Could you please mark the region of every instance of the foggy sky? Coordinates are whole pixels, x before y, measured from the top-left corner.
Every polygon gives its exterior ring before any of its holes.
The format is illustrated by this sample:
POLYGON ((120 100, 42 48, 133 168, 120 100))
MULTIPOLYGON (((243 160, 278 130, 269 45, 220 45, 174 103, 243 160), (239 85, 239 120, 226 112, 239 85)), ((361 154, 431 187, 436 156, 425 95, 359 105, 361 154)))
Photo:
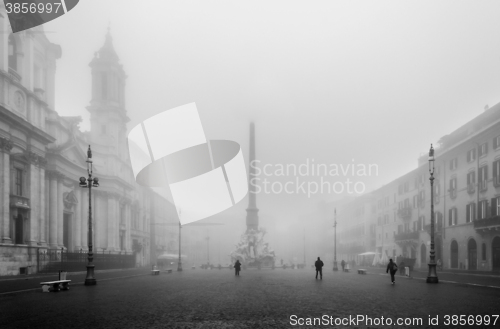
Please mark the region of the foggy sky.
MULTIPOLYGON (((378 164, 379 176, 361 178, 369 192, 415 168, 419 154, 428 151, 430 145, 482 112, 487 103, 490 107, 500 101, 500 1, 299 1, 172 1, 84 0, 68 14, 44 25, 48 39, 62 46, 62 57, 57 63, 56 88, 56 109, 60 115, 80 115, 84 117, 83 130, 89 130, 87 107, 91 96, 90 69, 88 65, 96 51, 103 45, 108 23, 111 28, 114 46, 128 76, 126 87, 126 108, 131 119, 128 128, 161 111, 195 101, 208 139, 232 139, 240 143, 248 160, 248 122, 255 121, 257 157, 263 164, 300 164, 310 159, 327 164, 378 164)), ((318 194, 310 198, 302 194, 288 195, 258 195, 257 201, 262 221, 285 221, 314 210, 320 200, 331 201, 339 196, 334 194, 318 194)), ((228 214, 240 213, 239 225, 243 225, 247 198, 228 214)))

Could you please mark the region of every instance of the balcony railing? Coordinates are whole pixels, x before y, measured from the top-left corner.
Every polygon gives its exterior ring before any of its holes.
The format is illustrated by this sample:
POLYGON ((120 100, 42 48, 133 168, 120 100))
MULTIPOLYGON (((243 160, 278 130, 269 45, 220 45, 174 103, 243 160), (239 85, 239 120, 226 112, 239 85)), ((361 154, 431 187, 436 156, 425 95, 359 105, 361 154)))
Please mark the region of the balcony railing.
POLYGON ((10 203, 11 207, 15 207, 20 208, 30 209, 30 199, 26 197, 15 195, 10 194, 10 203))
POLYGON ((483 219, 476 220, 472 223, 474 223, 474 228, 477 230, 488 230, 493 229, 495 230, 500 229, 500 215, 495 215, 497 216, 493 216, 483 219))
POLYGON ((406 208, 402 208, 398 210, 398 216, 403 219, 411 219, 412 211, 412 209, 408 207, 406 208))
POLYGON ((395 241, 410 240, 418 240, 419 238, 419 233, 418 231, 415 231, 411 232, 402 232, 395 235, 394 238, 395 241))
POLYGON ((471 194, 475 193, 475 188, 474 184, 468 184, 467 187, 467 191, 470 195, 471 194))
POLYGON ((487 182, 488 181, 484 180, 480 182, 479 183, 479 191, 481 191, 482 192, 487 190, 487 182))

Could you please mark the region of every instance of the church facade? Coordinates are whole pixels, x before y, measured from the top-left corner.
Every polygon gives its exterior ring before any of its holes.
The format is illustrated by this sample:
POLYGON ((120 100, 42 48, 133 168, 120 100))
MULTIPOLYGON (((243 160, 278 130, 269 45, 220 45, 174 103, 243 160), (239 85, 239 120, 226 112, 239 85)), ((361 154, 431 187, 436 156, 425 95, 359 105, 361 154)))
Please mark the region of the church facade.
POLYGON ((78 177, 87 177, 86 150, 91 145, 93 156, 93 177, 99 177, 100 188, 92 188, 91 201, 92 208, 94 252, 136 254, 136 265, 143 266, 155 262, 157 253, 174 248, 176 225, 170 225, 179 222, 173 205, 150 189, 136 184, 131 169, 126 138, 128 117, 125 108, 125 73, 112 44, 112 39, 108 30, 103 47, 96 53, 90 63, 92 78, 92 92, 90 104, 87 108, 91 115, 91 130, 83 133, 78 126, 82 117, 62 117, 55 110, 55 92, 56 62, 62 55, 61 47, 50 42, 40 27, 12 34, 5 11, 0 11, 0 65, 0 275, 18 275, 21 268, 31 267, 31 273, 36 269, 37 255, 55 249, 70 252, 86 252, 88 248, 88 224, 89 200, 88 189, 79 187, 78 177))

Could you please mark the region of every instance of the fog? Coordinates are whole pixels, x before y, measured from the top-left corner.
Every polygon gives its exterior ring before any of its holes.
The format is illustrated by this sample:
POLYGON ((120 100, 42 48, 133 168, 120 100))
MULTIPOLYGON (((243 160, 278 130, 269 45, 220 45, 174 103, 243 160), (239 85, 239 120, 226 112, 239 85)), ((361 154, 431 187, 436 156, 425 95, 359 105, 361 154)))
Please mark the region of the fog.
MULTIPOLYGON (((467 2, 463 1, 259 1, 244 2, 222 1, 85 0, 67 14, 44 25, 49 40, 62 46, 62 58, 57 61, 56 88, 56 111, 63 116, 83 116, 82 130, 90 129, 88 107, 91 97, 91 78, 89 64, 94 54, 103 44, 109 26, 115 49, 127 75, 126 104, 130 129, 152 115, 186 103, 196 102, 207 138, 233 140, 240 144, 248 162, 249 124, 254 121, 256 129, 256 157, 262 170, 268 164, 267 171, 259 174, 261 188, 265 178, 276 187, 289 183, 294 193, 261 191, 257 196, 260 224, 268 230, 267 239, 279 258, 303 257, 303 241, 313 241, 315 231, 306 227, 314 223, 321 202, 329 203, 357 193, 348 193, 346 179, 359 183, 357 192, 369 192, 417 167, 417 158, 439 139, 499 101, 500 79, 500 3, 496 1, 467 2), (310 169, 313 163, 337 171, 337 175, 281 174, 280 167, 307 165, 310 169), (300 182, 321 184, 322 175, 331 185, 337 182, 343 186, 343 190, 309 193, 294 189, 300 182)), ((247 197, 236 206, 207 220, 225 225, 185 229, 182 233, 195 244, 209 237, 210 256, 214 262, 229 263, 227 256, 245 229, 245 212, 248 202, 247 197)))

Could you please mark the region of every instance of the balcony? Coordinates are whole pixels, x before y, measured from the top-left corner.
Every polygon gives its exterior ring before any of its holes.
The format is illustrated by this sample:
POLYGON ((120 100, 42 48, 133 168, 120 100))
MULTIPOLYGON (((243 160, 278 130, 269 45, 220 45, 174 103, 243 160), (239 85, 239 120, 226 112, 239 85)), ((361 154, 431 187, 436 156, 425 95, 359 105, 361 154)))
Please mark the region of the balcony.
POLYGON ((13 207, 26 209, 30 209, 30 199, 26 197, 14 195, 11 194, 10 197, 10 206, 13 207))
POLYGON ((412 213, 412 209, 408 207, 404 208, 399 209, 397 213, 398 213, 399 218, 409 220, 407 219, 411 219, 412 213))
POLYGON ((475 193, 475 185, 473 184, 468 184, 467 187, 467 191, 470 195, 471 194, 475 193))
POLYGON ((488 231, 500 231, 500 215, 495 215, 497 216, 492 216, 487 218, 476 220, 472 223, 474 223, 474 227, 478 232, 483 233, 484 233, 488 231))
POLYGON ((483 192, 487 190, 487 182, 488 181, 484 180, 480 182, 479 183, 479 191, 483 192))
POLYGON ((419 237, 419 232, 417 231, 413 231, 409 232, 402 232, 394 235, 394 239, 395 243, 399 245, 401 247, 415 247, 418 245, 419 237))

